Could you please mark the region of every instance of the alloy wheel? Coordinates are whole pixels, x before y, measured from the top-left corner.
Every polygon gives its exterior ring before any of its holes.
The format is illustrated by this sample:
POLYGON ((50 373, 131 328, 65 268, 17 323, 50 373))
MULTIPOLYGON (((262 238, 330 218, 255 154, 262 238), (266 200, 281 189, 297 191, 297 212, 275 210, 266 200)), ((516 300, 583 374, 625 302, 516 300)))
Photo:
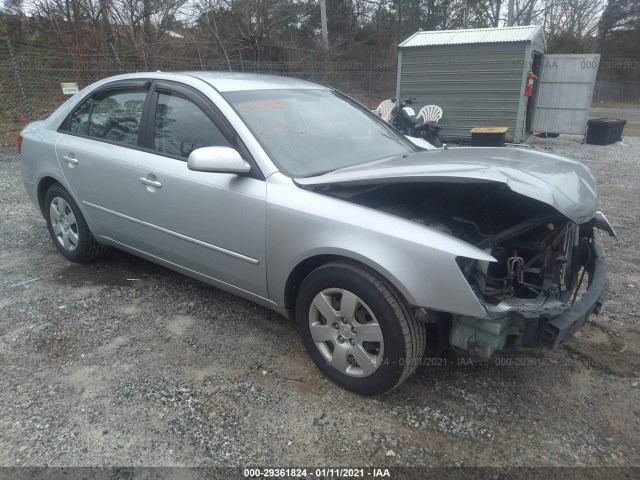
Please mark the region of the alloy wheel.
POLYGON ((67 202, 62 197, 55 197, 51 200, 49 211, 52 229, 57 240, 62 247, 68 251, 76 251, 79 241, 79 234, 77 221, 75 215, 67 202))
POLYGON ((344 374, 354 377, 366 377, 373 374, 380 367, 384 353, 384 342, 382 330, 375 316, 363 300, 348 290, 335 288, 323 290, 314 297, 309 312, 309 325, 311 336, 316 346, 329 365, 344 374))

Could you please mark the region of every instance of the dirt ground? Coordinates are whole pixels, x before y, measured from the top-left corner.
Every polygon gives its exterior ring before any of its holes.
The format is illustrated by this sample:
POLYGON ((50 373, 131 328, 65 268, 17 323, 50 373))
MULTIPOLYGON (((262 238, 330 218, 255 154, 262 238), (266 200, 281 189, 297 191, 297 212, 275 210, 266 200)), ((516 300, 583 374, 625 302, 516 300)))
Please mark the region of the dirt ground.
MULTIPOLYGON (((581 144, 579 138, 562 136, 557 139, 530 139, 537 150, 569 155, 585 162, 597 176, 602 208, 618 232, 620 239, 598 235, 608 254, 609 298, 602 312, 560 350, 470 366, 448 358, 421 368, 394 393, 376 398, 364 398, 341 389, 322 376, 308 358, 291 323, 272 312, 181 275, 116 250, 89 266, 70 264, 53 248, 42 217, 28 199, 21 184, 17 151, 0 148, 0 460, 0 466, 532 466, 640 466, 640 193, 640 139, 624 137, 625 143, 601 147, 581 144)), ((597 478, 597 471, 587 470, 583 476, 597 478)))

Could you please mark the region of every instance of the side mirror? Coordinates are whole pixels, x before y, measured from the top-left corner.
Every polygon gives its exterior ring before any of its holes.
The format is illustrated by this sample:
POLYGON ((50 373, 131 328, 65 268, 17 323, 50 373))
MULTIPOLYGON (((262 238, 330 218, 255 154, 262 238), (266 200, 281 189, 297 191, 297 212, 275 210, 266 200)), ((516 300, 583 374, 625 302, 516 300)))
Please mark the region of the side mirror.
POLYGON ((234 173, 238 174, 250 172, 251 167, 249 163, 242 159, 239 153, 235 149, 228 147, 212 146, 214 147, 203 147, 192 151, 188 158, 187 163, 188 169, 195 171, 223 173, 234 173))

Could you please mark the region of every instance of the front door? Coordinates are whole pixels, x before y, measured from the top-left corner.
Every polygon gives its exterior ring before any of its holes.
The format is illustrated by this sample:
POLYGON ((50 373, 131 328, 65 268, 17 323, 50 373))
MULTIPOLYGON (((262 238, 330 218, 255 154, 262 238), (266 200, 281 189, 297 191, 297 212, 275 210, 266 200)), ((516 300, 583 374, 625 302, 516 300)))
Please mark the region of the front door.
POLYGON ((205 146, 233 146, 231 141, 211 113, 215 108, 207 100, 186 89, 158 84, 152 96, 149 117, 149 134, 152 152, 143 153, 137 163, 137 203, 144 232, 141 249, 182 267, 257 295, 267 297, 265 251, 266 183, 261 179, 233 174, 190 171, 187 167, 187 158, 194 149, 205 146))

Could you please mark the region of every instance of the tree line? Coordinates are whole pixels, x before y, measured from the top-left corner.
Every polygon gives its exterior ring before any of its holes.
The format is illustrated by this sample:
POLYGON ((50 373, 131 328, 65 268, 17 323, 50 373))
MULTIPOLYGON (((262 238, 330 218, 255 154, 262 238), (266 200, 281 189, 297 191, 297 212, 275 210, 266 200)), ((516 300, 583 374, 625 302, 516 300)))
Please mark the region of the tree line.
POLYGON ((514 25, 544 24, 550 53, 601 53, 606 60, 624 59, 624 75, 638 78, 640 55, 640 0, 258 0, 4 0, 0 15, 0 34, 19 40, 63 48, 71 54, 92 53, 118 56, 119 52, 134 50, 142 55, 151 54, 165 43, 206 43, 214 54, 231 66, 234 56, 256 61, 265 60, 287 61, 298 52, 321 52, 347 59, 373 58, 395 61, 397 43, 416 31, 504 26, 508 22, 514 25), (326 44, 323 39, 320 3, 326 4, 326 44))

